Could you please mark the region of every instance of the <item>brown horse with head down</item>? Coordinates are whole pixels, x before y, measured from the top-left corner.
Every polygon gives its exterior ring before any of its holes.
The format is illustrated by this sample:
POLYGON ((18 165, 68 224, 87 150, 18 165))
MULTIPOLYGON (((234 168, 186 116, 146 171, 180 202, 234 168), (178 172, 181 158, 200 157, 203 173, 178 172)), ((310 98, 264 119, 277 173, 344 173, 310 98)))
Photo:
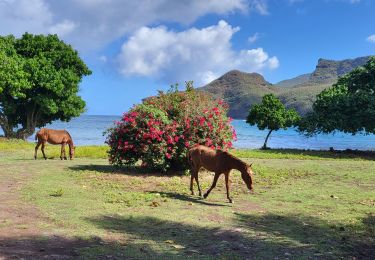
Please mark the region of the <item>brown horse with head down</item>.
POLYGON ((51 144, 61 144, 61 153, 60 158, 61 160, 65 159, 66 160, 67 159, 65 151, 65 145, 68 144, 69 148, 69 156, 71 160, 73 159, 74 155, 75 149, 72 138, 71 137, 69 133, 65 130, 56 130, 52 129, 42 128, 37 132, 35 136, 35 140, 39 140, 35 148, 35 151, 34 158, 37 159, 37 151, 40 145, 42 145, 41 149, 43 154, 44 159, 48 159, 47 158, 44 151, 46 141, 47 142, 51 144))
POLYGON ((235 169, 241 172, 241 176, 243 180, 247 186, 249 190, 253 190, 253 172, 251 168, 251 164, 249 165, 225 151, 212 149, 205 146, 200 145, 189 150, 188 157, 191 164, 191 177, 190 188, 192 195, 194 195, 193 184, 193 179, 195 179, 197 183, 199 192, 199 196, 201 196, 201 190, 199 184, 198 177, 198 173, 201 167, 205 168, 205 169, 210 171, 215 172, 214 179, 212 185, 209 189, 204 195, 204 198, 206 198, 215 186, 220 175, 223 174, 225 175, 225 180, 227 195, 227 197, 230 203, 234 203, 232 199, 229 195, 229 174, 232 169, 235 169))

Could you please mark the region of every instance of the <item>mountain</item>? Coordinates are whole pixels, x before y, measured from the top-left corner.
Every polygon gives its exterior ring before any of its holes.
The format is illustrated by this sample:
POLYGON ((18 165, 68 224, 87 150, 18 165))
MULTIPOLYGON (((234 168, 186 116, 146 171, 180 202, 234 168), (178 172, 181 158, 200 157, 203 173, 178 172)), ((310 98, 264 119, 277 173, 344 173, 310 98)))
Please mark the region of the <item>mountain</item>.
POLYGON ((284 88, 294 87, 294 86, 308 82, 310 77, 311 73, 305 73, 307 74, 303 74, 294 78, 281 81, 275 84, 275 86, 280 87, 286 87, 284 88))
POLYGON ((319 59, 316 68, 309 78, 308 82, 304 83, 308 85, 315 84, 327 84, 332 83, 332 84, 336 82, 338 78, 346 74, 351 71, 355 68, 363 65, 369 60, 370 56, 362 57, 352 59, 348 59, 340 61, 329 60, 323 59, 319 59))
POLYGON ((357 67, 363 65, 369 60, 370 56, 353 59, 349 59, 338 61, 323 59, 319 59, 315 69, 312 73, 304 74, 294 78, 281 81, 274 85, 266 81, 263 76, 257 73, 249 73, 233 70, 226 73, 222 76, 208 84, 198 89, 212 94, 217 98, 223 98, 229 105, 229 116, 239 119, 244 119, 248 114, 249 109, 251 105, 261 102, 262 97, 266 94, 273 93, 280 98, 286 107, 291 108, 295 108, 300 114, 304 114, 310 111, 317 94, 329 87, 337 81, 338 77, 342 76, 357 67))
POLYGON ((280 90, 279 88, 275 87, 264 79, 263 76, 257 73, 247 73, 236 70, 233 70, 226 73, 217 79, 203 87, 197 89, 211 93, 216 98, 224 99, 230 105, 229 116, 236 118, 244 118, 246 117, 251 104, 259 103, 264 95, 269 93, 273 93, 277 94, 280 90))

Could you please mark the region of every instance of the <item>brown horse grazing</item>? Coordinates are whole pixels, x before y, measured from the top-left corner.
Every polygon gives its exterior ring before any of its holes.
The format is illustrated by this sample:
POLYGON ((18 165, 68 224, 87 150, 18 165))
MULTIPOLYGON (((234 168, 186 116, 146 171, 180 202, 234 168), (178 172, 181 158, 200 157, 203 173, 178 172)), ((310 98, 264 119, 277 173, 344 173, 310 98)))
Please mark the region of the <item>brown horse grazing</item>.
POLYGON ((205 168, 205 169, 210 171, 215 172, 214 179, 211 187, 207 191, 204 195, 205 199, 216 185, 218 179, 221 174, 225 174, 225 180, 227 195, 227 197, 230 203, 234 203, 233 202, 229 195, 229 174, 232 169, 235 169, 241 172, 241 176, 243 180, 247 186, 249 190, 253 189, 252 179, 253 177, 253 172, 250 165, 249 165, 225 151, 212 149, 205 146, 200 145, 189 150, 188 155, 189 162, 191 163, 191 177, 190 188, 192 195, 194 195, 193 184, 193 179, 195 179, 197 183, 199 192, 199 196, 201 196, 201 190, 199 184, 198 177, 198 173, 201 167, 205 168))
POLYGON ((68 144, 69 146, 69 152, 70 160, 72 160, 74 156, 74 152, 75 148, 73 144, 73 141, 69 133, 65 130, 56 130, 52 129, 42 128, 37 132, 35 136, 35 140, 39 140, 35 148, 35 151, 34 158, 37 159, 37 151, 40 145, 42 145, 41 149, 45 160, 47 159, 44 151, 45 143, 47 142, 51 144, 61 144, 61 153, 60 158, 62 161, 64 157, 65 161, 67 159, 65 151, 65 145, 68 144))

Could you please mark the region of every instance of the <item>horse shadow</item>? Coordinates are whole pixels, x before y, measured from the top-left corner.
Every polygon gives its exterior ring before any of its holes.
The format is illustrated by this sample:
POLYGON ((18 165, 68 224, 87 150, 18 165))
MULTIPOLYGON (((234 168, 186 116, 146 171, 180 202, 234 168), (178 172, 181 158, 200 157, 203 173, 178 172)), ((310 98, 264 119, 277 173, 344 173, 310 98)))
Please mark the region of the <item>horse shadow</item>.
POLYGON ((155 193, 159 194, 163 197, 178 200, 183 201, 200 204, 208 206, 223 207, 228 207, 231 205, 221 202, 210 202, 206 200, 201 197, 197 197, 197 196, 194 197, 190 195, 180 193, 172 192, 151 191, 150 191, 147 192, 151 193, 155 193))

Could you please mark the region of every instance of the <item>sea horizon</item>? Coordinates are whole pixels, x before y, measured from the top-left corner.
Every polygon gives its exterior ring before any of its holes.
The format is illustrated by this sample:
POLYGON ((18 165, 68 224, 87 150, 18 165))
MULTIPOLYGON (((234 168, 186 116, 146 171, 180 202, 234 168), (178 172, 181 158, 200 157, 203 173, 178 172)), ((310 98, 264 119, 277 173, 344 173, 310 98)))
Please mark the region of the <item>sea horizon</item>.
MULTIPOLYGON (((291 149, 314 150, 329 150, 331 147, 336 150, 344 150, 348 149, 357 150, 375 150, 375 135, 358 134, 354 135, 337 132, 333 134, 319 134, 315 136, 307 138, 306 136, 299 134, 293 127, 286 130, 273 131, 268 141, 268 147, 276 149, 291 149)), ((81 146, 88 145, 105 145, 105 137, 104 132, 114 125, 115 121, 120 120, 121 115, 100 115, 84 114, 79 117, 75 118, 68 122, 56 121, 44 127, 55 129, 66 129, 72 135, 75 145, 81 146)), ((263 144, 268 131, 265 130, 261 131, 255 126, 251 126, 246 123, 244 119, 234 119, 232 123, 237 133, 237 140, 232 143, 235 149, 259 149, 263 144)), ((35 133, 27 139, 30 142, 35 142, 35 133)), ((3 135, 1 128, 0 135, 3 135)))

